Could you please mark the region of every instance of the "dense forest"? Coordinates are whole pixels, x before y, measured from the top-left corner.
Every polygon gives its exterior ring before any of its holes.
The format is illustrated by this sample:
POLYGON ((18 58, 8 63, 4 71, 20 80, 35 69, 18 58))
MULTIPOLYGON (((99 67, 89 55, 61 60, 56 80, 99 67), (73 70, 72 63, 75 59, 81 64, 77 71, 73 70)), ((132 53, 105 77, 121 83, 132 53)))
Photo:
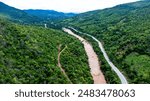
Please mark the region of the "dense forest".
POLYGON ((81 14, 75 17, 62 21, 61 23, 66 25, 68 26, 72 26, 81 31, 92 35, 99 39, 103 44, 109 56, 114 63, 124 74, 127 78, 130 83, 150 83, 150 9, 150 1, 148 0, 144 0, 146 1, 141 1, 133 3, 125 4, 116 6, 112 8, 109 8, 102 10, 93 11, 81 14))
POLYGON ((63 50, 63 47, 67 46, 67 50, 62 53, 61 59, 61 63, 66 72, 69 76, 69 79, 74 83, 93 83, 89 68, 87 64, 87 57, 86 57, 84 49, 81 43, 77 40, 58 30, 54 30, 49 28, 48 29, 40 27, 30 26, 21 25, 12 23, 11 22, 3 21, 0 18, 0 83, 48 83, 52 84, 55 83, 70 83, 66 78, 58 67, 57 65, 58 47, 61 43, 63 50), (76 58, 78 57, 79 59, 76 58))

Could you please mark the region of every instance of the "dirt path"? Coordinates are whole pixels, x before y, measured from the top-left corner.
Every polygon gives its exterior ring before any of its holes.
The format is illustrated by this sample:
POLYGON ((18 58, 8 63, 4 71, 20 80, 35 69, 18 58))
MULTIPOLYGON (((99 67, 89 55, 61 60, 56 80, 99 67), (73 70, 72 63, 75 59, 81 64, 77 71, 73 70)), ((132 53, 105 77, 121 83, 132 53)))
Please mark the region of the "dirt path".
POLYGON ((93 49, 92 45, 87 42, 86 40, 79 36, 75 34, 70 30, 65 28, 62 29, 69 34, 74 36, 80 40, 84 46, 86 53, 88 57, 89 66, 91 70, 91 74, 93 78, 94 82, 94 84, 106 84, 106 82, 103 74, 100 69, 100 64, 97 56, 93 49))
POLYGON ((71 80, 70 80, 65 71, 62 67, 60 62, 60 58, 61 54, 67 47, 66 45, 65 47, 61 52, 61 43, 58 47, 58 67, 59 67, 61 71, 70 83, 72 84, 71 80))

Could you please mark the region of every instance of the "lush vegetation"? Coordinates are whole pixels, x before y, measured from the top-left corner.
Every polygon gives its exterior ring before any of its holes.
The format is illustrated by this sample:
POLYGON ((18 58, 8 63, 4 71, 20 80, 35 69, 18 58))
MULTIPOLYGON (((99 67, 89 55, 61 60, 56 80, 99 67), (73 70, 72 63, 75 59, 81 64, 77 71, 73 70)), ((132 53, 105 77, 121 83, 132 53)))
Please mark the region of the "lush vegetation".
POLYGON ((87 58, 83 47, 81 43, 76 39, 58 30, 49 29, 49 27, 58 29, 61 28, 50 21, 58 20, 70 17, 76 15, 71 13, 66 14, 61 12, 41 10, 29 10, 23 11, 9 6, 1 2, 0 3, 0 83, 72 83, 93 83, 93 81, 90 73, 90 69, 88 65, 87 58), (66 50, 61 54, 61 64, 63 69, 64 69, 70 80, 67 79, 58 66, 58 62, 57 60, 59 52, 58 48, 60 44, 62 49, 67 46, 66 50), (48 28, 43 28, 39 26, 44 26, 45 22, 48 28))
POLYGON ((89 68, 87 64, 87 57, 86 57, 84 49, 81 43, 76 39, 60 31, 51 29, 41 28, 43 27, 26 26, 15 24, 8 22, 0 20, 0 83, 54 83, 70 83, 57 66, 58 47, 61 43, 63 45, 62 48, 66 46, 68 47, 67 50, 62 53, 61 58, 62 67, 66 70, 66 72, 68 75, 70 80, 74 83, 91 83, 93 82, 91 77, 89 68))
POLYGON ((150 56, 150 5, 150 1, 148 0, 144 0, 146 1, 141 1, 133 3, 126 4, 120 5, 117 6, 112 8, 101 10, 93 11, 81 14, 75 17, 68 19, 65 20, 60 23, 68 25, 67 24, 79 29, 79 30, 93 35, 101 41, 102 41, 107 52, 111 59, 119 68, 125 75, 130 83, 150 83, 150 60, 149 62, 150 56))
POLYGON ((86 84, 88 83, 92 84, 93 83, 92 78, 89 73, 90 72, 90 68, 86 68, 90 66, 88 66, 88 61, 85 51, 83 51, 83 47, 80 46, 82 46, 81 42, 77 42, 73 41, 75 42, 68 44, 66 50, 62 53, 61 57, 60 61, 61 59, 61 63, 67 73, 67 74, 70 78, 72 81, 72 83, 82 83, 86 84))

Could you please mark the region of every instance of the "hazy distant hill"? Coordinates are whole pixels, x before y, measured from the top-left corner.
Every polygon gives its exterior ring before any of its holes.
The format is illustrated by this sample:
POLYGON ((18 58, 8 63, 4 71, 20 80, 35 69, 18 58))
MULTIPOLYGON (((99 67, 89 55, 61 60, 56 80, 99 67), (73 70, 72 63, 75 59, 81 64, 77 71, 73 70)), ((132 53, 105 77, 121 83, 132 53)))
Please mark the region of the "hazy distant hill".
POLYGON ((62 25, 70 25, 75 27, 79 29, 84 32, 86 32, 93 35, 103 42, 105 48, 109 55, 113 61, 124 73, 128 79, 131 83, 150 83, 150 0, 145 0, 143 1, 142 1, 131 3, 116 6, 112 8, 108 8, 103 10, 99 10, 88 12, 81 14, 78 15, 72 18, 61 21, 62 25))
POLYGON ((0 17, 4 19, 8 19, 14 22, 18 22, 24 24, 33 24, 37 25, 44 26, 45 23, 47 23, 48 27, 52 27, 54 28, 56 27, 55 24, 52 23, 55 21, 63 20, 63 19, 72 17, 76 15, 77 14, 71 13, 64 13, 51 10, 33 10, 31 9, 27 10, 23 10, 17 9, 8 5, 4 4, 5 3, 0 2, 0 17))
POLYGON ((26 23, 34 23, 39 21, 39 18, 38 18, 34 16, 32 16, 21 10, 17 9, 13 7, 11 7, 1 2, 0 3, 0 17, 6 18, 10 20, 15 22, 26 23))
POLYGON ((59 12, 52 10, 42 10, 38 9, 36 10, 30 9, 28 10, 24 10, 25 12, 31 15, 37 16, 38 17, 44 20, 48 20, 52 21, 57 20, 61 20, 67 18, 72 17, 76 15, 75 13, 65 13, 59 12))

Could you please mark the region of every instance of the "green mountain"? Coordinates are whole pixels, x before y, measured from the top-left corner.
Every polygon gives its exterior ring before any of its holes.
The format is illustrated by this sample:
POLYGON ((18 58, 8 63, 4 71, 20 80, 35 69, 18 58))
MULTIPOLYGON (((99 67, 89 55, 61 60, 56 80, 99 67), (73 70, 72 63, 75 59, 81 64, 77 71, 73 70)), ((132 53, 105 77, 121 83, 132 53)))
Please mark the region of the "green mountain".
POLYGON ((132 3, 130 3, 116 6, 112 8, 108 8, 103 10, 99 10, 88 12, 81 14, 78 15, 72 18, 64 20, 60 23, 67 26, 72 26, 83 32, 88 33, 94 36, 100 40, 103 44, 107 52, 111 59, 114 63, 125 75, 130 83, 150 83, 150 1, 146 0, 132 3))
POLYGON ((32 16, 21 10, 17 9, 13 7, 11 7, 1 2, 0 3, 0 17, 6 19, 8 19, 14 22, 17 22, 25 24, 29 24, 30 23, 35 24, 35 23, 40 21, 40 19, 34 16, 32 16))

